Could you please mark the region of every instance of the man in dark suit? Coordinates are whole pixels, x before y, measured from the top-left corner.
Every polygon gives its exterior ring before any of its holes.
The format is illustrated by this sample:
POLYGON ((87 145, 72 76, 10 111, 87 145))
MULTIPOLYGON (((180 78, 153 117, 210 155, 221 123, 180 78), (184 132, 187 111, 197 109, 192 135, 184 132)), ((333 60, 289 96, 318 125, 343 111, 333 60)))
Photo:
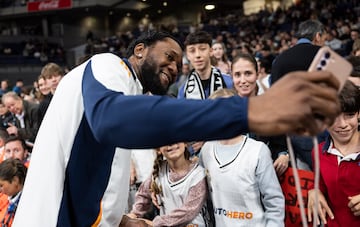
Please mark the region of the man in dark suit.
POLYGON ((28 101, 24 100, 14 92, 12 91, 5 93, 2 97, 2 102, 9 111, 13 116, 13 121, 7 123, 7 127, 6 129, 9 135, 19 136, 27 142, 34 143, 39 128, 38 113, 38 104, 32 103, 28 101))
MULTIPOLYGON (((314 20, 308 20, 300 23, 298 31, 296 35, 298 39, 296 45, 285 51, 275 58, 272 66, 270 82, 273 84, 286 74, 290 72, 299 70, 306 71, 309 67, 318 50, 325 44, 327 34, 323 25, 320 21, 314 20)), ((313 145, 311 138, 305 137, 295 137, 297 136, 291 138, 292 145, 297 159, 301 160, 305 165, 301 167, 305 169, 312 167, 312 163, 311 152, 313 145)), ((267 138, 271 151, 272 149, 273 156, 287 155, 287 148, 285 136, 275 137, 267 138)), ((320 135, 318 140, 323 140, 324 136, 320 135)))
POLYGON ((271 73, 271 83, 274 83, 287 73, 289 72, 301 70, 307 70, 311 63, 313 58, 316 54, 320 47, 324 45, 326 37, 326 32, 322 23, 316 20, 308 20, 300 23, 298 31, 296 35, 298 39, 296 45, 290 48, 277 56, 273 63, 271 73))

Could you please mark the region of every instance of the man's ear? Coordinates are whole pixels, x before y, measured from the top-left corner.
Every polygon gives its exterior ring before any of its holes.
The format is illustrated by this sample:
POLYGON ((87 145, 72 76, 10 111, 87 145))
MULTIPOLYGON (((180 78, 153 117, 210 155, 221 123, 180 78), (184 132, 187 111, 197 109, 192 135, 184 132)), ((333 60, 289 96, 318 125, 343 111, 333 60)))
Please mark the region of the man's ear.
POLYGON ((318 44, 321 40, 321 36, 322 36, 320 32, 317 32, 314 38, 314 44, 318 44))
POLYGON ((134 49, 134 54, 136 58, 142 58, 144 55, 145 47, 144 43, 140 43, 136 45, 134 49))

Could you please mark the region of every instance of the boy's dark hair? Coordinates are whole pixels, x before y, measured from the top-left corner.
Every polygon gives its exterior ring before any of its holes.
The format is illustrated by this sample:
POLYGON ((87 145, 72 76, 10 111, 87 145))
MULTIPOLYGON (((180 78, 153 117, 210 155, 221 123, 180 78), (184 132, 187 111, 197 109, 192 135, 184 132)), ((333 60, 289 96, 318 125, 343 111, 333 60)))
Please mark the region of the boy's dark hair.
POLYGON ((360 77, 360 56, 350 56, 347 60, 352 64, 353 68, 352 73, 351 71, 351 76, 354 77, 360 77))
POLYGON ((170 34, 166 32, 160 31, 148 31, 139 36, 138 38, 131 42, 131 43, 128 47, 126 53, 126 57, 128 58, 130 57, 134 54, 134 50, 135 46, 141 43, 142 43, 146 46, 144 47, 148 47, 155 44, 156 42, 161 41, 167 38, 168 38, 172 39, 178 43, 182 50, 183 49, 183 45, 180 42, 180 41, 170 34))
POLYGON ((348 79, 345 84, 339 95, 339 98, 341 106, 341 111, 345 113, 350 113, 359 112, 360 110, 360 92, 359 88, 350 81, 348 79))
POLYGON ((189 45, 204 43, 208 44, 211 48, 212 44, 212 38, 210 34, 204 31, 196 31, 196 32, 188 34, 186 38, 184 43, 185 47, 189 45))
POLYGON ((27 169, 23 163, 23 162, 17 159, 6 159, 0 163, 0 179, 7 181, 11 183, 16 175, 19 179, 20 184, 23 185, 26 177, 27 169))

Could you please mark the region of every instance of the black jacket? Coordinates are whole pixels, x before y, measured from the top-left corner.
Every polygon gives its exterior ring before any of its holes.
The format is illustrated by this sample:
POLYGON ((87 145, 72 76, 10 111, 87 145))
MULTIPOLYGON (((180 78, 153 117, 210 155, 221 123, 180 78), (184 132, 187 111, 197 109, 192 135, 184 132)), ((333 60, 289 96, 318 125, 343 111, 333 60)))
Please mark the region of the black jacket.
POLYGON ((275 58, 272 66, 271 73, 271 84, 275 83, 275 82, 288 73, 294 71, 307 71, 310 66, 313 59, 316 54, 321 47, 308 43, 301 43, 303 44, 298 44, 285 51, 275 58))
POLYGON ((38 104, 35 104, 24 100, 23 102, 24 120, 25 128, 21 128, 20 123, 20 122, 16 117, 16 126, 18 129, 18 135, 25 140, 27 140, 31 142, 34 142, 39 128, 38 113, 38 104))

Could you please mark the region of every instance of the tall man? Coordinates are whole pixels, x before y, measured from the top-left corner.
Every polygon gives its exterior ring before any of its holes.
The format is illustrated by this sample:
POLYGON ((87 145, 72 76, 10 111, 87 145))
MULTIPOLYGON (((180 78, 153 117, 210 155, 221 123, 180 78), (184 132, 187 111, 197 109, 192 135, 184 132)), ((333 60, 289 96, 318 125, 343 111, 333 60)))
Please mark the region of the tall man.
POLYGON ((215 100, 182 100, 159 96, 165 94, 170 84, 174 82, 181 65, 182 51, 180 44, 169 34, 158 32, 149 32, 135 40, 129 47, 128 59, 122 59, 112 54, 99 54, 72 70, 61 81, 45 116, 32 153, 31 163, 18 209, 12 227, 35 226, 39 227, 106 226, 118 226, 126 206, 129 186, 130 156, 129 148, 152 148, 181 141, 208 140, 230 138, 250 130, 259 134, 304 133, 315 134, 333 122, 340 109, 337 96, 338 81, 328 72, 300 72, 287 76, 263 95, 248 100, 237 97, 215 100), (325 117, 321 124, 315 124, 315 113, 325 117), (141 94, 151 92, 152 96, 141 94), (304 92, 296 92, 301 88, 304 92))
MULTIPOLYGON (((319 49, 324 45, 327 35, 327 34, 323 25, 320 21, 314 20, 306 20, 300 24, 297 33, 298 40, 296 45, 287 50, 282 53, 274 60, 271 71, 271 83, 274 84, 281 78, 290 72, 295 71, 302 70, 304 71, 308 69, 314 57, 319 49)), ((298 168, 309 170, 312 165, 311 152, 313 145, 311 138, 293 136, 291 140, 297 160, 300 160, 298 168)), ((270 138, 269 146, 272 151, 281 155, 287 155, 287 148, 285 135, 280 137, 270 138)), ((321 134, 318 139, 322 141, 325 137, 321 134)))

